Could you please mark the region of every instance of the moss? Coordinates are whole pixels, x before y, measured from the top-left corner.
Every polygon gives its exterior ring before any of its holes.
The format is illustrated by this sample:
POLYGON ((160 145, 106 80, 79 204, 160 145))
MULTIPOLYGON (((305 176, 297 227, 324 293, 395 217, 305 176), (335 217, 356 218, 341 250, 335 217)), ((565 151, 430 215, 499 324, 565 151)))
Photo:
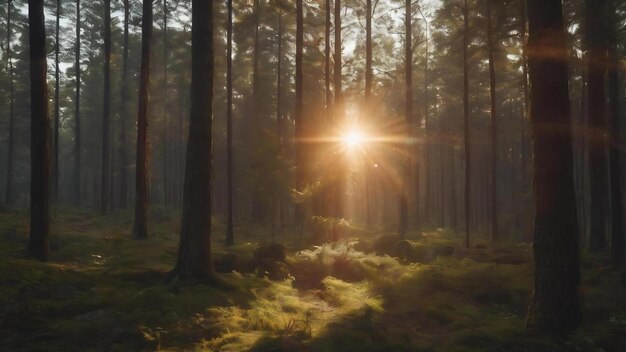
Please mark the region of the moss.
POLYGON ((171 285, 165 279, 175 263, 178 241, 179 216, 175 212, 161 214, 162 220, 151 224, 150 237, 146 242, 131 239, 132 214, 128 211, 98 217, 85 210, 56 209, 51 241, 58 246, 48 264, 31 261, 24 254, 28 222, 26 212, 0 213, 0 337, 4 349, 66 351, 83 345, 86 349, 111 351, 172 350, 234 351, 252 350, 365 351, 600 351, 620 351, 625 343, 623 333, 626 327, 626 294, 621 287, 622 272, 607 267, 602 258, 586 257, 583 284, 587 323, 576 334, 559 337, 546 336, 524 328, 524 318, 532 279, 530 246, 504 243, 486 248, 464 249, 462 237, 442 228, 427 233, 411 232, 402 242, 392 235, 377 243, 368 232, 351 231, 366 238, 351 238, 338 243, 303 248, 296 235, 287 230, 280 238, 286 248, 302 248, 299 252, 284 251, 279 259, 281 276, 269 278, 255 275, 254 251, 271 232, 257 226, 236 227, 238 244, 227 248, 221 247, 223 224, 216 224, 215 261, 230 265, 223 278, 239 289, 227 292, 207 285, 171 285))

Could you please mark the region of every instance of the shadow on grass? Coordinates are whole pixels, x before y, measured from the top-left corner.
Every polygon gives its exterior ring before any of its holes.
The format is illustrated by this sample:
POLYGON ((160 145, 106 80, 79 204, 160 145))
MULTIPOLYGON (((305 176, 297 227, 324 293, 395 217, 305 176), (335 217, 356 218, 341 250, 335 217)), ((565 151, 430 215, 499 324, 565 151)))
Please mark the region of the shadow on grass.
MULTIPOLYGON (((166 228, 169 224, 155 228, 151 240, 138 242, 133 240, 116 225, 122 221, 114 216, 106 218, 85 219, 85 214, 79 212, 60 216, 63 220, 56 222, 51 239, 51 259, 47 264, 30 260, 24 250, 26 242, 26 229, 21 221, 9 219, 10 215, 0 215, 0 314, 0 349, 8 351, 152 351, 162 348, 192 349, 201 340, 217 337, 220 331, 198 318, 210 308, 238 304, 244 305, 255 298, 250 290, 223 291, 206 285, 184 286, 172 286, 166 282, 167 275, 175 260, 177 237, 166 228), (86 222, 78 227, 75 220, 86 222)), ((226 275, 227 279, 239 283, 233 275, 226 275)), ((255 282, 256 287, 262 287, 263 282, 255 282)))

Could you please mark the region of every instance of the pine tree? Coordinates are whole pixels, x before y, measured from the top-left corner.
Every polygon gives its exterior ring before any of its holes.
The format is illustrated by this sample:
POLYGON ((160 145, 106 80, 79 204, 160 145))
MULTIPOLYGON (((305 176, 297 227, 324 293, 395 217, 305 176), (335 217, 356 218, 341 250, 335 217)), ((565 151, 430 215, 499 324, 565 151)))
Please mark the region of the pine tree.
POLYGON ((201 0, 192 0, 192 66, 191 105, 189 135, 189 141, 187 146, 182 223, 177 263, 173 273, 178 279, 215 283, 216 278, 213 269, 211 259, 211 224, 212 208, 211 204, 212 186, 212 136, 214 60, 213 55, 213 15, 212 2, 201 0))
POLYGON ((136 180, 135 214, 133 236, 138 239, 147 239, 147 234, 148 208, 149 204, 148 195, 149 186, 148 175, 149 172, 148 167, 149 163, 148 158, 148 104, 149 102, 148 89, 150 82, 150 56, 153 22, 153 6, 151 0, 143 0, 143 7, 142 34, 140 83, 139 94, 139 102, 137 126, 136 180))
POLYGON ((45 262, 48 258, 49 248, 48 242, 49 230, 49 185, 50 163, 50 124, 48 110, 47 65, 46 60, 47 56, 44 17, 44 0, 29 0, 28 7, 29 42, 31 89, 31 187, 30 242, 29 247, 31 254, 37 259, 45 262))
POLYGON ((574 329, 580 325, 582 318, 580 295, 580 267, 577 218, 574 192, 572 138, 568 83, 568 64, 562 58, 568 55, 561 0, 528 0, 528 21, 529 25, 528 54, 532 130, 534 157, 534 169, 535 223, 533 247, 534 253, 534 269, 533 292, 530 304, 528 322, 548 331, 557 331, 574 329), (546 49, 555 55, 545 56, 546 49))

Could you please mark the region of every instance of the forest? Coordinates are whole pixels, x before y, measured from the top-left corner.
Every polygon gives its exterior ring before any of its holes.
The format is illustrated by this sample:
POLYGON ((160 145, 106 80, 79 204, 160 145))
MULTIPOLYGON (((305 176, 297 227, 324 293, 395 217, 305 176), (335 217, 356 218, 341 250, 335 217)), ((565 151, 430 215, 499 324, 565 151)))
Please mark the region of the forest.
POLYGON ((626 352, 626 274, 624 210, 626 165, 626 0, 0 0, 0 351, 211 351, 296 352, 367 351, 626 352))

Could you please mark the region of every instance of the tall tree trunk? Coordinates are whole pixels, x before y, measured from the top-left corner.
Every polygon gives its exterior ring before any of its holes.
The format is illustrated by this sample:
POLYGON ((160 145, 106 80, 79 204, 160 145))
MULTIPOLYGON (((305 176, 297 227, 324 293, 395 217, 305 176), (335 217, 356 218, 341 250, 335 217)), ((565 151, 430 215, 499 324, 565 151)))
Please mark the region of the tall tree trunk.
POLYGON ((106 213, 109 207, 110 163, 110 76, 111 50, 111 17, 110 0, 104 0, 104 7, 104 83, 102 139, 101 170, 101 188, 100 209, 102 213, 106 213))
MULTIPOLYGON (((339 125, 343 123, 344 113, 342 86, 342 41, 341 0, 335 0, 334 15, 335 24, 334 57, 334 96, 333 121, 335 125, 339 125)), ((334 218, 337 220, 344 218, 344 206, 346 174, 346 170, 343 163, 338 163, 337 167, 336 178, 334 186, 334 218)), ((333 240, 338 241, 340 234, 340 230, 336 223, 333 227, 333 240)))
MULTIPOLYGON (((372 61, 372 18, 373 14, 372 5, 372 0, 367 0, 366 5, 366 57, 365 80, 365 104, 367 104, 367 109, 369 110, 371 102, 373 76, 372 61)), ((370 169, 368 164, 364 169, 365 195, 366 219, 367 226, 371 226, 370 199, 369 185, 370 179, 370 169)))
POLYGON ((492 10, 492 5, 491 0, 488 0, 486 4, 487 12, 487 39, 489 62, 490 90, 491 139, 491 184, 490 188, 491 206, 491 238, 494 243, 498 240, 498 225, 497 202, 497 122, 496 99, 496 84, 493 39, 491 14, 492 10))
POLYGON ((31 182, 30 199, 31 203, 30 226, 30 240, 29 247, 30 253, 37 259, 45 262, 48 258, 49 248, 48 242, 49 230, 49 185, 50 163, 50 124, 48 112, 47 67, 46 59, 47 55, 44 16, 44 0, 28 0, 29 40, 31 99, 31 182))
POLYGON ((527 0, 524 0, 520 2, 521 4, 521 21, 520 36, 522 47, 522 90, 524 101, 524 110, 522 115, 521 128, 521 144, 520 148, 521 152, 520 172, 521 176, 521 188, 524 193, 527 189, 527 179, 528 181, 527 163, 528 137, 527 124, 529 121, 529 110, 530 106, 529 101, 528 73, 527 52, 527 0))
POLYGON ((128 168, 127 121, 129 113, 129 82, 128 78, 129 74, 129 32, 130 10, 130 0, 123 0, 124 9, 123 36, 123 72, 121 92, 122 103, 120 118, 121 131, 120 136, 120 191, 119 195, 120 199, 120 207, 124 209, 127 207, 128 197, 128 168))
POLYGON ((234 176, 233 171, 233 121, 232 112, 233 100, 232 53, 233 19, 233 0, 228 0, 227 3, 227 62, 227 180, 228 184, 227 189, 227 220, 226 243, 229 246, 234 244, 233 197, 233 180, 234 176))
MULTIPOLYGON (((442 143, 440 143, 437 149, 439 156, 439 190, 438 188, 439 194, 439 224, 438 222, 439 227, 444 227, 444 177, 446 173, 444 170, 444 164, 443 166, 444 161, 443 157, 444 153, 444 147, 442 143)), ((442 131, 443 131, 443 126, 441 127, 442 131)))
POLYGON ((589 161, 591 201, 590 208, 591 226, 589 248, 591 252, 600 252, 606 250, 606 220, 608 193, 607 174, 608 170, 607 147, 605 96, 606 57, 607 53, 603 22, 606 21, 603 6, 604 1, 598 0, 585 0, 585 28, 587 51, 586 63, 588 75, 587 81, 588 87, 588 131, 590 135, 589 142, 589 161))
POLYGON ((60 107, 59 103, 60 87, 60 63, 59 59, 60 49, 60 27, 61 5, 61 0, 57 0, 56 5, 55 41, 55 117, 54 140, 54 162, 53 169, 54 171, 52 185, 52 199, 53 203, 58 203, 59 181, 59 140, 60 118, 60 107))
MULTIPOLYGON (((302 191, 304 184, 304 147, 301 140, 303 137, 303 51, 303 4, 302 0, 296 0, 296 39, 295 96, 295 136, 296 158, 295 162, 296 166, 296 189, 302 191)), ((301 229, 304 223, 304 210, 302 204, 296 204, 296 220, 301 229)))
MULTIPOLYGON (((413 58, 412 37, 412 0, 405 0, 405 123, 406 125, 405 138, 411 139, 410 127, 412 123, 413 111, 413 93, 412 80, 413 76, 412 65, 413 58)), ((407 156, 403 156, 404 160, 402 161, 400 187, 398 191, 399 213, 398 233, 403 239, 408 229, 408 177, 410 174, 410 168, 409 147, 406 147, 407 156)))
POLYGON ((528 0, 528 12, 529 28, 528 51, 531 109, 530 113, 533 133, 534 167, 535 224, 533 245, 534 253, 534 285, 529 311, 528 322, 545 330, 554 331, 573 329, 581 324, 580 279, 580 267, 577 220, 573 174, 572 134, 568 89, 568 50, 560 0, 528 0), (554 54, 547 57, 546 51, 554 54))
POLYGON ((610 19, 610 34, 608 83, 609 97, 609 108, 610 168, 611 212, 611 249, 610 253, 611 261, 614 265, 619 266, 623 264, 624 260, 624 238, 623 213, 620 159, 619 147, 621 142, 620 129, 619 80, 619 57, 617 53, 618 41, 618 29, 620 24, 617 17, 616 0, 611 0, 607 9, 607 14, 610 19))
POLYGON ((165 206, 168 206, 169 202, 169 196, 168 189, 169 191, 168 174, 168 164, 167 160, 168 154, 167 152, 169 143, 168 140, 168 131, 167 127, 168 119, 168 113, 167 109, 168 105, 167 100, 167 89, 168 57, 167 26, 168 22, 167 15, 167 0, 163 0, 163 58, 164 62, 163 73, 163 119, 162 142, 162 157, 163 163, 162 167, 163 183, 163 201, 165 206))
MULTIPOLYGON (((276 87, 276 131, 279 149, 279 156, 282 157, 283 151, 282 116, 282 58, 283 52, 282 48, 283 34, 283 18, 282 9, 278 8, 278 22, 277 45, 278 52, 277 53, 277 64, 276 87)), ((282 232, 282 194, 277 189, 274 191, 276 204, 274 207, 276 214, 274 214, 274 223, 278 223, 277 226, 279 232, 282 232)))
POLYGON ((7 5, 7 60, 8 64, 10 93, 9 102, 9 118, 8 141, 7 172, 5 196, 6 196, 6 205, 11 205, 13 202, 13 188, 14 156, 15 123, 14 104, 14 72, 13 67, 11 46, 12 34, 12 25, 11 21, 12 17, 13 0, 8 0, 7 5))
POLYGON ((324 50, 325 56, 325 68, 324 72, 325 76, 325 105, 326 109, 327 119, 330 119, 331 94, 330 83, 330 41, 331 19, 331 4, 330 0, 326 0, 325 7, 325 46, 324 50))
POLYGON ((80 0, 76 0, 76 33, 75 64, 76 76, 75 99, 75 121, 74 131, 75 135, 74 142, 74 193, 74 201, 75 205, 79 205, 81 201, 81 153, 82 149, 81 142, 81 130, 80 107, 81 79, 81 69, 80 65, 81 53, 80 37, 81 27, 80 0))
POLYGON ((588 193, 589 177, 590 171, 587 166, 589 161, 589 155, 587 146, 589 145, 589 136, 586 131, 587 125, 587 115, 586 111, 587 97, 587 74, 583 68, 581 80, 581 94, 579 103, 580 111, 578 130, 582 131, 578 148, 580 153, 577 173, 579 177, 578 189, 580 206, 579 211, 579 216, 580 238, 583 243, 588 243, 589 223, 588 208, 589 204, 588 193))
POLYGON ((148 174, 148 167, 149 163, 148 156, 148 108, 149 98, 148 91, 150 80, 150 71, 149 73, 151 43, 153 24, 153 6, 151 0, 143 0, 143 6, 141 64, 139 95, 139 102, 137 126, 136 177, 136 192, 135 207, 134 230, 134 237, 138 239, 147 239, 147 222, 149 201, 148 196, 149 185, 148 174))
MULTIPOLYGON (((429 122, 429 101, 428 90, 429 82, 428 71, 429 49, 429 23, 426 18, 420 10, 420 12, 426 24, 425 54, 424 73, 423 99, 424 117, 424 127, 425 133, 424 137, 425 143, 425 160, 424 175, 425 179, 423 188, 425 192, 424 198, 425 205, 423 208, 422 215, 427 223, 429 222, 429 211, 430 207, 428 205, 430 199, 431 175, 431 144, 429 132, 430 125, 429 122)), ((418 213, 419 211, 419 205, 418 207, 418 213)))
POLYGON ((366 57, 365 80, 365 95, 366 103, 370 102, 372 90, 373 71, 372 70, 372 5, 372 0, 367 0, 366 7, 366 57))
POLYGON ((186 280, 190 279, 203 282, 214 281, 215 277, 211 261, 211 223, 212 209, 211 205, 212 185, 212 132, 213 98, 213 72, 214 68, 213 49, 213 18, 212 2, 203 0, 192 0, 192 71, 191 94, 191 108, 188 145, 187 145, 182 224, 177 263, 174 272, 180 279, 186 280))
POLYGON ((470 192, 471 156, 470 129, 469 118, 469 93, 468 70, 468 51, 469 11, 468 1, 464 0, 463 15, 464 22, 463 39, 463 87, 464 91, 463 95, 464 113, 464 134, 465 156, 465 185, 464 196, 465 210, 465 244, 467 248, 469 248, 470 242, 470 192))
POLYGON ((259 33, 261 24, 260 22, 261 20, 260 15, 261 7, 260 0, 254 0, 254 34, 253 41, 254 39, 253 52, 253 67, 252 84, 253 106, 255 109, 255 113, 259 103, 258 99, 259 89, 259 72, 260 46, 260 40, 259 33))
MULTIPOLYGON (((259 112, 260 102, 260 72, 259 68, 261 55, 260 33, 261 21, 261 4, 260 0, 253 0, 254 30, 253 43, 253 54, 252 91, 252 115, 253 119, 252 124, 253 128, 262 128, 264 121, 261 121, 259 112)), ((256 188, 252 190, 252 219, 256 221, 264 220, 265 210, 265 206, 263 198, 260 191, 256 188)), ((251 142, 254 143, 261 143, 261 139, 256 139, 251 142)))
POLYGON ((452 228, 457 232, 458 226, 457 212, 456 183, 456 156, 454 151, 454 147, 452 144, 448 144, 449 155, 451 162, 450 161, 451 169, 451 194, 452 192, 451 201, 451 206, 452 228))

